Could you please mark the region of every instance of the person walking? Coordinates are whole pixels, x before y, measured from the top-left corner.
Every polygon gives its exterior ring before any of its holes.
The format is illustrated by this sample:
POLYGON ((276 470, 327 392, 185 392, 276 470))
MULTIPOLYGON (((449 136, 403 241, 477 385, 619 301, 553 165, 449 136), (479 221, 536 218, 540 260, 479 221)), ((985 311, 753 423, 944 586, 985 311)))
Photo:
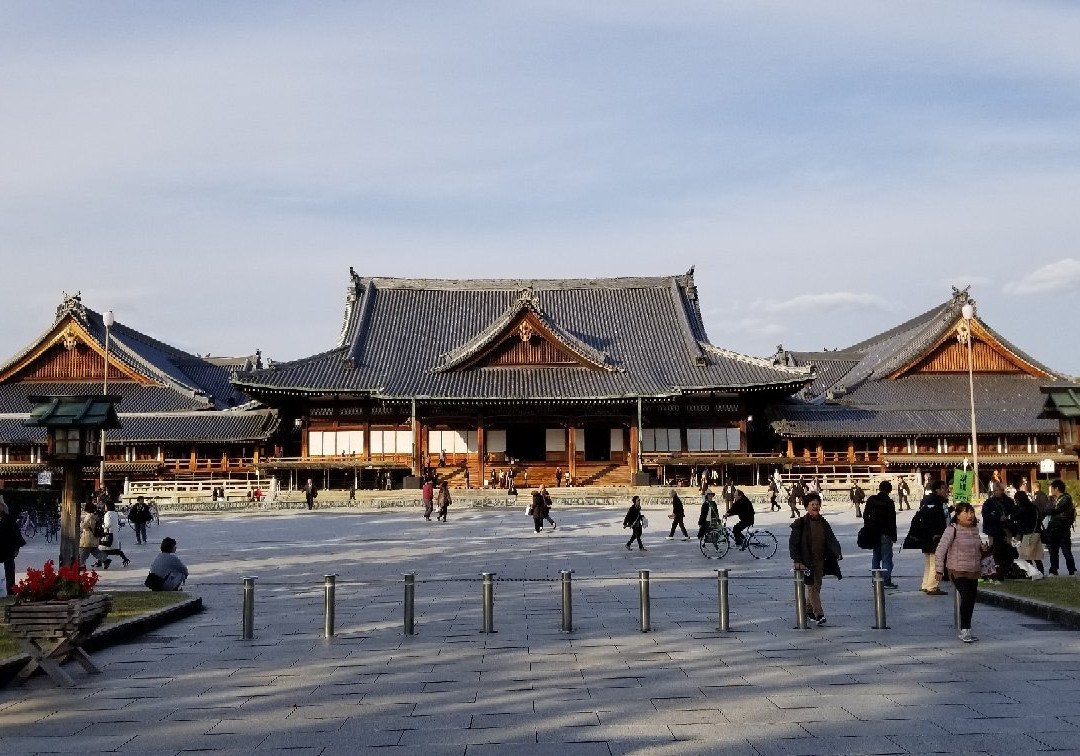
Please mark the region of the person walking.
POLYGON ((852 486, 849 492, 849 497, 855 509, 855 517, 861 520, 862 516, 861 508, 865 499, 865 491, 856 481, 852 486))
POLYGON ((770 478, 769 480, 768 487, 770 498, 770 511, 780 511, 782 508, 778 502, 777 498, 779 491, 779 485, 774 479, 770 478))
POLYGON ((468 491, 471 487, 470 482, 470 471, 467 466, 464 471, 464 488, 468 491))
POLYGON ((5 595, 11 595, 16 582, 15 560, 21 549, 26 543, 20 530, 14 514, 7 504, 2 495, 0 495, 0 560, 3 564, 6 590, 5 595))
POLYGON ((971 624, 981 570, 982 556, 988 548, 983 546, 974 507, 968 503, 960 503, 955 506, 952 524, 947 527, 938 544, 935 554, 935 563, 938 567, 935 577, 939 582, 942 578, 941 569, 947 566, 950 578, 960 598, 960 628, 959 639, 967 644, 979 640, 972 633, 971 624))
POLYGON ((905 476, 899 476, 897 488, 898 511, 911 510, 910 501, 910 488, 906 480, 905 476))
POLYGON ((181 588, 189 575, 188 568, 175 554, 176 542, 172 537, 167 537, 162 540, 159 553, 152 562, 149 572, 144 584, 153 591, 176 591, 181 588))
POLYGON ((1037 507, 1023 486, 1014 494, 1015 508, 1012 524, 1016 535, 1020 540, 1020 545, 1018 558, 1033 566, 1037 573, 1026 570, 1033 579, 1039 579, 1046 576, 1043 562, 1044 546, 1041 539, 1040 517, 1037 507))
POLYGON ((529 511, 534 523, 534 534, 542 533, 544 520, 547 515, 547 506, 539 489, 531 493, 531 502, 529 511))
POLYGON ((448 508, 451 503, 451 495, 449 491, 447 481, 443 480, 440 484, 437 492, 435 496, 435 503, 438 508, 437 520, 441 520, 443 523, 447 523, 447 516, 448 508))
POLYGON ((790 519, 795 519, 800 516, 798 504, 805 492, 802 481, 800 480, 793 483, 788 495, 788 504, 791 512, 790 519))
POLYGON ((636 540, 640 551, 648 550, 643 544, 641 537, 642 531, 644 527, 643 517, 639 496, 632 496, 632 503, 624 518, 623 527, 632 529, 632 533, 630 539, 625 545, 627 550, 631 550, 632 543, 636 540))
POLYGON ((152 514, 143 496, 139 495, 137 498, 128 515, 128 520, 133 526, 135 532, 137 543, 139 545, 147 543, 147 525, 152 519, 152 514))
POLYGON ((1053 507, 1050 512, 1050 519, 1046 529, 1049 558, 1049 575, 1059 575, 1059 553, 1064 556, 1065 565, 1070 576, 1076 574, 1075 562, 1071 549, 1071 530, 1076 518, 1075 506, 1061 479, 1055 479, 1050 486, 1050 496, 1053 501, 1053 507))
POLYGON ((821 591, 824 574, 833 575, 842 580, 839 563, 843 558, 841 546, 830 525, 821 514, 821 500, 818 494, 812 492, 805 495, 802 501, 806 514, 792 522, 789 540, 789 556, 792 561, 794 570, 804 570, 807 589, 807 617, 820 626, 825 625, 827 621, 821 598, 821 591))
POLYGON ((896 514, 895 504, 889 495, 892 490, 892 484, 886 480, 879 483, 878 492, 867 499, 863 514, 864 525, 872 535, 874 544, 872 562, 872 569, 882 569, 886 572, 884 586, 891 589, 899 588, 892 580, 893 562, 893 545, 897 539, 896 514))
POLYGON ((108 502, 105 506, 102 526, 104 533, 101 539, 101 545, 105 547, 102 552, 107 556, 116 555, 121 557, 123 567, 130 565, 130 560, 122 550, 121 537, 123 529, 120 525, 120 519, 114 503, 108 502))
POLYGON ((552 499, 545 485, 541 484, 538 490, 540 492, 544 507, 544 519, 551 524, 553 530, 557 529, 557 523, 552 519, 550 514, 552 507, 552 499))
POLYGON ((434 484, 430 475, 425 481, 422 487, 422 500, 424 508, 424 516, 425 520, 430 521, 432 512, 434 508, 434 484))
POLYGON ((671 492, 672 517, 672 524, 667 540, 673 540, 675 535, 676 529, 681 529, 683 536, 683 540, 689 540, 689 536, 684 523, 684 506, 677 492, 673 489, 671 492))
POLYGON ((947 497, 948 487, 945 481, 938 479, 930 482, 911 523, 910 534, 918 540, 920 549, 924 555, 924 569, 921 591, 929 595, 945 595, 936 576, 936 550, 941 537, 948 525, 948 502, 947 497))
POLYGON ((315 500, 318 494, 316 487, 311 479, 309 478, 306 483, 304 491, 305 491, 305 497, 307 508, 308 510, 312 510, 315 504, 315 500))
POLYGON ((93 555, 98 562, 93 566, 108 569, 111 562, 100 549, 100 536, 102 532, 101 520, 96 507, 93 503, 86 503, 84 507, 84 511, 80 523, 79 547, 80 551, 79 560, 80 566, 85 567, 88 557, 93 555))
POLYGON ((699 527, 697 535, 698 540, 705 536, 711 528, 717 526, 720 520, 719 514, 715 500, 715 493, 712 491, 707 491, 703 497, 698 523, 699 527))
POLYGON ((555 473, 555 477, 554 484, 555 487, 560 487, 562 480, 562 470, 561 466, 557 466, 555 473))

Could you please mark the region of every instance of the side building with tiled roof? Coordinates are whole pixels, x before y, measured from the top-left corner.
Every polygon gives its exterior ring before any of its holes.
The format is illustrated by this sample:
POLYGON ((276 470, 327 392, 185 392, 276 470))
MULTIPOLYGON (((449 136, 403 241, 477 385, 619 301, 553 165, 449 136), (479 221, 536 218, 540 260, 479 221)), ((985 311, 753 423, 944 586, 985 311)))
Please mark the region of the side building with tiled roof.
POLYGON ((267 471, 298 480, 306 475, 330 486, 397 484, 434 467, 454 485, 482 486, 513 468, 516 485, 554 482, 556 471, 576 485, 630 484, 635 473, 649 473, 657 480, 687 480, 694 466, 724 465, 747 482, 774 459, 762 419, 765 407, 803 388, 813 379, 810 369, 735 354, 708 343, 692 273, 670 277, 563 280, 438 280, 362 277, 350 270, 342 329, 335 347, 307 358, 237 374, 234 386, 280 412, 284 430, 276 459, 263 460, 267 471))
POLYGON ((1065 378, 1015 347, 977 316, 965 320, 963 306, 974 305, 966 290, 956 290, 948 301, 883 333, 845 349, 821 352, 780 351, 775 358, 787 365, 815 368, 815 382, 770 410, 770 425, 782 440, 782 453, 792 459, 791 473, 797 476, 853 476, 884 473, 906 476, 910 482, 926 475, 945 476, 957 467, 978 463, 983 492, 991 475, 1013 486, 1040 476, 1040 466, 1050 459, 1057 475, 1077 476, 1077 451, 1062 442, 1058 421, 1041 417, 1045 397, 1039 388, 1065 378), (972 447, 972 404, 977 454, 972 447), (971 333, 970 353, 964 333, 971 333))
MULTIPOLYGON (((28 483, 49 466, 45 459, 45 429, 25 426, 31 407, 29 395, 81 395, 103 393, 106 376, 108 393, 121 397, 115 408, 122 427, 106 432, 106 484, 115 496, 126 481, 253 474, 266 441, 277 429, 277 413, 254 402, 229 383, 232 372, 261 366, 258 355, 235 358, 200 357, 172 347, 117 321, 107 329, 102 314, 85 307, 79 295, 65 296, 50 327, 24 349, 0 365, 0 479, 9 484, 28 483), (108 333, 108 366, 106 370, 106 329, 108 333)), ((87 470, 88 481, 97 477, 93 470, 87 470)))

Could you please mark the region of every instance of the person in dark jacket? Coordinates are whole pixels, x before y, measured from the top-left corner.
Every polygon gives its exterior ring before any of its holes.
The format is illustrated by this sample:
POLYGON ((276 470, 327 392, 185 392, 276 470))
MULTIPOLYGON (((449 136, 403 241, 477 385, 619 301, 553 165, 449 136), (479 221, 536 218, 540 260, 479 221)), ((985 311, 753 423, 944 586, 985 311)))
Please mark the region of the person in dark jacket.
POLYGON ((636 539, 639 550, 648 550, 642 543, 641 536, 644 525, 642 511, 639 497, 635 495, 632 499, 632 503, 624 519, 623 527, 632 529, 631 539, 625 545, 627 550, 631 550, 631 545, 636 539))
POLYGON ((991 538, 992 546, 1003 540, 1007 540, 1006 526, 1008 522, 1008 514, 1012 507, 1004 492, 1004 488, 998 483, 992 483, 990 496, 983 504, 981 513, 982 525, 982 532, 991 538))
POLYGON ((855 509, 855 514, 856 518, 861 518, 862 514, 861 509, 865 500, 865 492, 857 482, 852 485, 852 486, 849 492, 849 498, 855 509))
POLYGON ((755 514, 752 503, 741 489, 737 489, 732 502, 727 508, 726 516, 737 516, 739 521, 733 528, 733 534, 736 544, 740 547, 744 547, 744 540, 743 531, 754 524, 755 514))
POLYGON ((699 528, 697 535, 699 540, 708 533, 711 526, 719 522, 719 516, 715 499, 715 492, 709 491, 704 494, 698 522, 699 528))
POLYGON ((1071 549, 1071 531, 1076 517, 1075 506, 1061 479, 1055 479, 1050 486, 1050 496, 1055 503, 1050 513, 1051 518, 1046 529, 1050 565, 1049 574, 1058 576, 1059 560, 1059 552, 1064 555, 1065 565, 1070 575, 1076 575, 1075 561, 1071 549))
POLYGON ((795 570, 807 570, 805 581, 808 588, 808 618, 820 625, 827 624, 821 600, 822 577, 827 574, 843 579, 838 562, 843 559, 841 546, 830 525, 821 515, 821 500, 817 493, 807 493, 802 500, 806 514, 792 522, 789 540, 789 554, 795 570))
POLYGON ((534 533, 540 534, 543 530, 543 523, 548 514, 548 506, 541 491, 538 489, 533 491, 530 508, 531 513, 534 523, 534 533))
POLYGON ((684 523, 684 506, 676 490, 671 490, 672 516, 672 524, 667 540, 673 540, 677 528, 682 530, 683 536, 683 540, 689 540, 689 536, 684 523))
POLYGON ((0 495, 0 560, 4 567, 6 590, 7 595, 11 595, 15 585, 15 559, 18 555, 20 550, 26 543, 16 521, 15 515, 7 505, 2 495, 0 495))
POLYGON ((892 581, 893 561, 892 548, 897 539, 896 514, 895 504, 889 495, 892 490, 892 485, 888 480, 879 482, 878 492, 867 499, 863 514, 864 525, 871 534, 874 540, 872 563, 872 569, 882 569, 886 572, 884 586, 893 589, 899 587, 892 581))
POLYGON ((316 486, 311 479, 307 479, 304 491, 306 504, 308 510, 314 509, 315 501, 318 494, 316 486))
MULTIPOLYGON (((1025 489, 1021 488, 1014 495, 1015 507, 1012 520, 1015 534, 1020 540, 1019 558, 1033 564, 1040 576, 1046 576, 1042 559, 1044 548, 1041 540, 1040 515, 1037 507, 1025 489)), ((1034 578, 1034 573, 1030 574, 1034 578)))
POLYGON ((947 498, 948 486, 945 481, 939 479, 933 481, 927 486, 927 490, 911 523, 910 534, 918 541, 925 560, 921 591, 930 595, 945 595, 936 577, 935 553, 940 539, 948 525, 948 502, 947 498))

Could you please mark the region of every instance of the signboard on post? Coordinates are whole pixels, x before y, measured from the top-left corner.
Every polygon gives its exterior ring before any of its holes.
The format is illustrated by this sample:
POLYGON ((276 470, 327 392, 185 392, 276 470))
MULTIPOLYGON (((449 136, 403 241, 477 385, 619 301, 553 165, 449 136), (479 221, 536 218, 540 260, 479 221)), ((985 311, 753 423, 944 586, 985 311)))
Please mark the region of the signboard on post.
POLYGON ((952 491, 953 500, 958 503, 971 503, 974 479, 974 472, 959 469, 955 469, 953 478, 952 491))
POLYGON ((1052 475, 1056 472, 1056 468, 1054 460, 1050 458, 1040 460, 1039 469, 1040 474, 1052 475))
POLYGON ((45 470, 39 472, 37 476, 37 486, 51 486, 53 481, 52 482, 53 475, 51 470, 45 470))

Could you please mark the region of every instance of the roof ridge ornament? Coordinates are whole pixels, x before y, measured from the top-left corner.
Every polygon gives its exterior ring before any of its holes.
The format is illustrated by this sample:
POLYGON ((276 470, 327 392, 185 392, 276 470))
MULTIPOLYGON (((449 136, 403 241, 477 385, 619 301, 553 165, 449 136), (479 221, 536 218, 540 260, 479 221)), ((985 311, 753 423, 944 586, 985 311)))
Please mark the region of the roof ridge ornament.
POLYGON ((54 322, 58 321, 69 314, 84 322, 86 321, 86 308, 81 301, 81 290, 72 295, 62 292, 63 300, 61 304, 57 307, 54 322))

